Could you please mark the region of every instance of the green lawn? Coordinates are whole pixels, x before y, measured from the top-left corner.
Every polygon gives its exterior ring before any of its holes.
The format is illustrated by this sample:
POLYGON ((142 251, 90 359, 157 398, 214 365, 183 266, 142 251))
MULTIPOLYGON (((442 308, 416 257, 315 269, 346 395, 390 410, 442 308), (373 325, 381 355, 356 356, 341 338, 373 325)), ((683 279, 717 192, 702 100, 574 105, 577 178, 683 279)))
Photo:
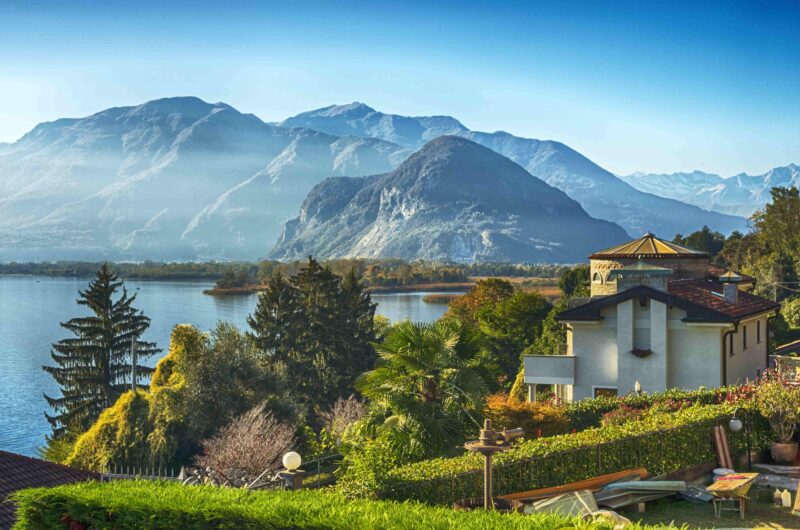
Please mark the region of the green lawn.
POLYGON ((792 515, 790 509, 774 506, 771 501, 771 490, 764 488, 754 488, 750 493, 750 502, 747 509, 746 518, 741 520, 737 512, 729 511, 724 511, 720 519, 715 518, 712 503, 699 503, 666 499, 647 504, 645 514, 633 514, 631 520, 638 520, 644 524, 668 523, 674 521, 676 526, 687 525, 689 529, 732 528, 757 528, 800 529, 800 517, 792 515))

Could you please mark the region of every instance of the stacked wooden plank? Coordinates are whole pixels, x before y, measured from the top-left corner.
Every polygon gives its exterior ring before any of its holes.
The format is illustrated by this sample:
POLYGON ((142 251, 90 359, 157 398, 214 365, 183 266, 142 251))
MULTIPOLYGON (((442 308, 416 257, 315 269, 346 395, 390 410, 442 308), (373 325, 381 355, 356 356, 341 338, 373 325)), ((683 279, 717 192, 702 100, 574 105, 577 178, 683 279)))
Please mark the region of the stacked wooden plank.
POLYGON ((638 504, 687 491, 687 484, 682 481, 648 481, 648 471, 643 468, 636 468, 591 478, 558 486, 505 495, 499 498, 514 503, 522 503, 526 505, 525 513, 541 511, 565 510, 571 514, 577 510, 589 513, 599 507, 615 509, 638 504))

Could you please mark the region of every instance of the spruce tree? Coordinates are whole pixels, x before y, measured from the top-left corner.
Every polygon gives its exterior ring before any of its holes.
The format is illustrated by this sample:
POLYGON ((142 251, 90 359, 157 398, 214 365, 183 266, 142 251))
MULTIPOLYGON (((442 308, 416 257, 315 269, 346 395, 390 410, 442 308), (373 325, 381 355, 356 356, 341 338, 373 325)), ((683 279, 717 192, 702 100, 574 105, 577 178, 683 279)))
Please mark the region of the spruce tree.
POLYGON ((286 375, 297 398, 312 409, 316 406, 325 406, 354 391, 353 383, 356 377, 372 366, 375 356, 371 343, 375 340, 373 319, 376 306, 360 284, 353 271, 344 280, 310 257, 308 262, 294 275, 286 279, 280 276, 273 277, 260 297, 255 312, 247 319, 259 348, 267 358, 285 368, 286 375))
MULTIPOLYGON (((55 365, 42 367, 60 384, 61 397, 44 396, 56 415, 46 415, 56 438, 71 432, 83 432, 94 422, 103 410, 112 405, 123 392, 132 387, 132 353, 140 360, 153 356, 160 351, 154 343, 138 340, 150 325, 150 319, 132 306, 137 295, 129 296, 123 283, 107 264, 102 264, 86 291, 79 291, 78 304, 91 310, 91 316, 74 318, 60 325, 72 333, 74 337, 63 339, 53 344, 51 355, 55 365), (123 293, 114 301, 114 295, 120 288, 123 293)), ((152 372, 152 368, 137 364, 135 374, 137 388, 152 372)))

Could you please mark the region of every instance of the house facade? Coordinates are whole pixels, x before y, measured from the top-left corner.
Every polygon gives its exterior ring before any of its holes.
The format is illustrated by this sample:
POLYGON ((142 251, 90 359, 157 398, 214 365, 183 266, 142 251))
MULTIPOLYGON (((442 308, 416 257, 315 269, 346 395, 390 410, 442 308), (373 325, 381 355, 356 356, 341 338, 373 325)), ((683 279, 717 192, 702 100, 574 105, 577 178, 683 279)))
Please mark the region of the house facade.
POLYGON ((709 255, 666 242, 649 233, 634 241, 590 255, 591 297, 573 298, 568 309, 557 316, 567 332, 566 355, 549 356, 531 355, 524 358, 524 375, 531 399, 535 399, 535 385, 555 385, 557 396, 566 401, 609 395, 627 395, 638 388, 649 393, 674 388, 690 389, 730 385, 758 377, 768 365, 768 319, 776 314, 779 304, 747 292, 755 284, 752 278, 725 271, 710 264, 709 255))

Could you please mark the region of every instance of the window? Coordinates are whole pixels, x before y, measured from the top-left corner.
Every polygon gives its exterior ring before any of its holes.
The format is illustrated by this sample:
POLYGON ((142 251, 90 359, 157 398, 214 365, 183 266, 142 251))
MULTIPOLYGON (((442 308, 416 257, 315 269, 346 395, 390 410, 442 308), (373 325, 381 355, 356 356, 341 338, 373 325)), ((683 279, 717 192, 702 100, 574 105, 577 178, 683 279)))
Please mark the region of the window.
POLYGON ((762 343, 761 342, 761 322, 759 319, 756 324, 756 339, 758 344, 762 343))
POLYGON ((743 350, 748 348, 747 347, 747 325, 743 326, 742 340, 742 344, 743 350))
POLYGON ((602 283, 602 278, 600 274, 596 272, 593 274, 592 281, 594 283, 602 283))
POLYGON ((593 392, 595 398, 602 397, 615 397, 619 394, 617 388, 609 387, 595 387, 593 392))

